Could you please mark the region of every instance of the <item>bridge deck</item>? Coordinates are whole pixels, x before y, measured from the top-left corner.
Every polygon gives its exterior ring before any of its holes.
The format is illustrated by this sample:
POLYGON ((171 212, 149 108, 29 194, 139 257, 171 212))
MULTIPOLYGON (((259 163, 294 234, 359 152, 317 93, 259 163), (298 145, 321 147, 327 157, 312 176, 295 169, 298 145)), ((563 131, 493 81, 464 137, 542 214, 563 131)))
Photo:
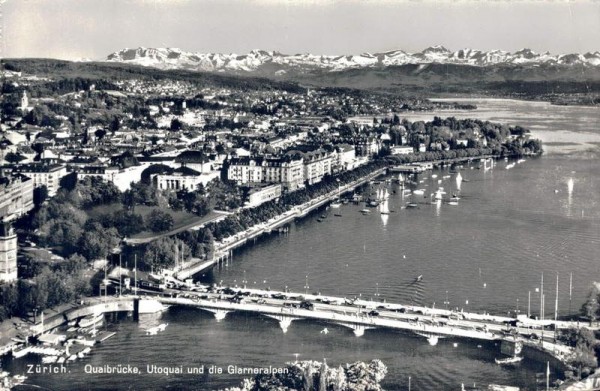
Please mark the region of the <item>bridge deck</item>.
POLYGON ((362 335, 365 329, 382 327, 413 332, 419 335, 432 336, 440 336, 489 340, 518 341, 545 351, 561 359, 572 354, 572 348, 557 343, 553 340, 554 331, 542 328, 551 324, 555 328, 578 327, 578 323, 547 320, 540 321, 534 320, 512 326, 517 319, 507 317, 464 312, 458 312, 442 309, 358 300, 349 300, 339 297, 235 288, 231 288, 243 302, 231 302, 236 294, 186 292, 184 297, 161 297, 156 299, 165 304, 191 306, 218 313, 221 320, 229 311, 241 311, 257 313, 277 319, 285 331, 294 319, 314 319, 342 325, 354 329, 356 335, 362 335), (312 303, 313 309, 297 308, 301 300, 312 303), (532 334, 537 335, 535 340, 529 339, 532 334))

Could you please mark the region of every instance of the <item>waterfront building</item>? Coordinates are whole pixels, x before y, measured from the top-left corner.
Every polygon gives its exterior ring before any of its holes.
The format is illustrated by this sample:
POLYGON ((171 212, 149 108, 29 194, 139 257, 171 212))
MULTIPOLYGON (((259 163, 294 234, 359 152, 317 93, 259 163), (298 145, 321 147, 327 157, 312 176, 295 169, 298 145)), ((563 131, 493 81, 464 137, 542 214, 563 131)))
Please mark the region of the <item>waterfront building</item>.
POLYGON ((229 161, 229 166, 227 172, 228 179, 234 181, 239 185, 253 186, 266 183, 280 184, 287 190, 295 190, 303 186, 304 178, 304 167, 302 157, 298 156, 287 155, 280 158, 246 157, 242 157, 234 158, 229 161))
POLYGON ((0 221, 0 282, 11 282, 17 280, 17 236, 10 222, 7 218, 0 221))
POLYGON ((304 174, 305 180, 309 185, 320 182, 325 175, 330 175, 332 172, 332 165, 333 159, 332 154, 323 150, 315 150, 317 151, 309 152, 304 154, 304 174))
POLYGON ((228 180, 234 181, 239 185, 250 185, 264 182, 263 181, 263 170, 262 166, 265 159, 263 158, 241 157, 237 158, 230 159, 227 175, 228 180))
POLYGON ((334 172, 343 171, 353 169, 356 161, 356 157, 355 146, 348 144, 340 144, 336 146, 336 158, 334 162, 334 172))

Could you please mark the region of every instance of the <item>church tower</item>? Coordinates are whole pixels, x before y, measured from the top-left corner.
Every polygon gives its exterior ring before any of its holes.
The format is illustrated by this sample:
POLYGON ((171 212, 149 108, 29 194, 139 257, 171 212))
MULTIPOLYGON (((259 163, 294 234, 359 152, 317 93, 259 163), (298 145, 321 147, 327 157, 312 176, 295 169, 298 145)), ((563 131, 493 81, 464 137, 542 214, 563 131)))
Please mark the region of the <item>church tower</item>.
POLYGON ((29 102, 28 99, 26 91, 23 91, 23 96, 22 94, 20 108, 23 111, 28 111, 29 102))
POLYGON ((10 222, 3 219, 0 223, 0 282, 11 282, 17 280, 17 236, 10 222))

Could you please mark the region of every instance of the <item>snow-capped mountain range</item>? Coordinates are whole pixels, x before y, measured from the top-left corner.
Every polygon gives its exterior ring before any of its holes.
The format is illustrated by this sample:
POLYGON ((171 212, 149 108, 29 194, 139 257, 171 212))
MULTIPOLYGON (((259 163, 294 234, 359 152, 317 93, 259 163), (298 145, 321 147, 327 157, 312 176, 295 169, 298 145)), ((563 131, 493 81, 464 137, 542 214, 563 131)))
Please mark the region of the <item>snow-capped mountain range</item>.
POLYGON ((203 71, 251 72, 265 69, 273 73, 284 73, 289 70, 304 72, 314 70, 338 71, 361 68, 377 68, 410 64, 445 63, 454 64, 462 64, 482 67, 502 64, 525 65, 571 65, 600 66, 600 51, 590 52, 583 54, 570 54, 552 55, 548 53, 536 53, 529 49, 525 49, 512 53, 500 50, 483 51, 470 49, 451 51, 441 46, 432 46, 418 53, 410 53, 400 50, 370 54, 333 56, 329 55, 300 54, 288 55, 273 51, 254 50, 246 54, 199 53, 186 52, 176 48, 150 48, 124 49, 109 55, 106 61, 127 63, 166 69, 183 69, 203 71))

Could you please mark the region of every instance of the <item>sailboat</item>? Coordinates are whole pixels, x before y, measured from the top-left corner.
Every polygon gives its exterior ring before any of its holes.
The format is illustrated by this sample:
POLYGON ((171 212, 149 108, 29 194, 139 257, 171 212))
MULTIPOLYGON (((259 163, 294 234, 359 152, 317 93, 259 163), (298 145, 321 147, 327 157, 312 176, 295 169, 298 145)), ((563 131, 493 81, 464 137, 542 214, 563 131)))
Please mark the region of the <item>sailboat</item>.
POLYGON ((444 191, 444 190, 441 186, 435 193, 433 197, 435 201, 436 200, 442 200, 443 198, 443 194, 447 194, 444 191))
MULTIPOLYGON (((389 214, 388 203, 388 199, 386 198, 384 198, 381 203, 380 206, 380 213, 383 215, 387 215, 389 214)), ((387 194, 387 189, 386 192, 387 194)))

